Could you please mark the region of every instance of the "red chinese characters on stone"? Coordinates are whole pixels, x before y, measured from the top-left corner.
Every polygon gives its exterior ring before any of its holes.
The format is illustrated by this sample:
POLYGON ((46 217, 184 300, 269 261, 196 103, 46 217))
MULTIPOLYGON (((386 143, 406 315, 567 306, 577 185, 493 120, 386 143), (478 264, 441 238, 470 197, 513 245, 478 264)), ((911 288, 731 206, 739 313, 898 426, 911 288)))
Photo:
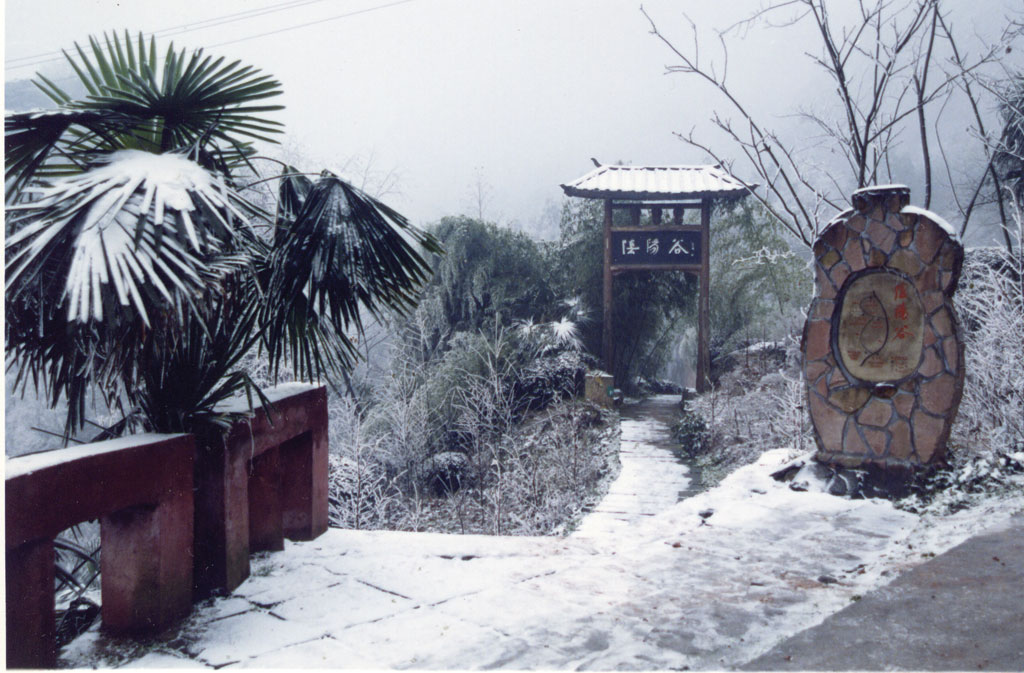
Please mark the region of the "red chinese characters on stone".
POLYGON ((856 379, 872 382, 895 381, 910 375, 920 362, 922 352, 923 318, 923 307, 914 287, 898 274, 880 270, 862 275, 848 284, 842 297, 836 334, 836 343, 845 369, 856 379))

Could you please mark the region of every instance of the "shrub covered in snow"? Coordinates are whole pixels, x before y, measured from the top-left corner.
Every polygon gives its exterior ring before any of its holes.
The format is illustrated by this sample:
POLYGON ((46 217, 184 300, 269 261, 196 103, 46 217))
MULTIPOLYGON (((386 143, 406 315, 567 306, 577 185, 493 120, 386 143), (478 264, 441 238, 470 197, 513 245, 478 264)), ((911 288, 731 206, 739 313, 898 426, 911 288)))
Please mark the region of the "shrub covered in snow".
MULTIPOLYGON (((396 472, 382 449, 386 442, 361 428, 358 442, 350 441, 331 446, 329 487, 330 521, 336 527, 515 535, 558 534, 571 529, 586 507, 598 501, 618 468, 617 426, 610 411, 570 400, 531 414, 524 422, 485 437, 486 425, 475 437, 475 453, 447 451, 426 456, 416 463, 415 474, 396 472)), ((341 404, 334 413, 354 413, 353 407, 341 404)))
POLYGON ((966 378, 959 414, 951 432, 951 447, 954 453, 989 456, 1024 451, 1024 279, 1024 255, 1012 255, 1003 249, 990 248, 971 250, 966 254, 962 278, 956 300, 965 342, 966 378))
POLYGON ((608 473, 608 457, 593 447, 594 423, 607 424, 607 420, 595 412, 577 409, 569 400, 581 392, 584 374, 590 363, 564 322, 519 325, 515 329, 455 333, 430 357, 423 357, 422 341, 410 326, 396 348, 391 367, 359 409, 350 401, 331 402, 332 450, 339 454, 332 462, 332 522, 340 526, 502 533, 548 532, 565 525, 592 493, 601 476, 608 473), (541 431, 520 435, 539 418, 547 419, 541 431))
POLYGON ((914 486, 914 494, 895 502, 897 508, 917 513, 929 512, 941 515, 950 514, 965 509, 990 496, 1004 496, 1018 494, 1024 491, 1024 452, 995 453, 984 454, 952 453, 946 465, 920 479, 914 486))
POLYGON ((804 387, 799 370, 799 342, 791 336, 787 341, 773 344, 769 347, 750 346, 749 353, 739 352, 728 359, 729 368, 723 367, 711 391, 688 401, 682 424, 677 427, 677 436, 692 443, 699 440, 700 451, 691 451, 701 469, 701 479, 704 486, 712 486, 738 467, 751 463, 767 450, 783 447, 802 449, 813 447, 810 419, 805 408, 804 387), (707 430, 701 433, 701 422, 707 430))

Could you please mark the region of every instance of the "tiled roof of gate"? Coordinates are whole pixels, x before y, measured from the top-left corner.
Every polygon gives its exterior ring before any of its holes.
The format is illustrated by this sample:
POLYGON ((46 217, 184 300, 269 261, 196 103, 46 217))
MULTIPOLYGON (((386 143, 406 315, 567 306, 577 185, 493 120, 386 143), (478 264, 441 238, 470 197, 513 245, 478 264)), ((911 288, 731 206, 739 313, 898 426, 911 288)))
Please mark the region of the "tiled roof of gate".
POLYGON ((597 198, 640 199, 650 200, 679 198, 690 199, 711 197, 715 198, 744 196, 747 192, 747 185, 715 165, 638 166, 602 165, 568 184, 560 185, 567 196, 597 198))

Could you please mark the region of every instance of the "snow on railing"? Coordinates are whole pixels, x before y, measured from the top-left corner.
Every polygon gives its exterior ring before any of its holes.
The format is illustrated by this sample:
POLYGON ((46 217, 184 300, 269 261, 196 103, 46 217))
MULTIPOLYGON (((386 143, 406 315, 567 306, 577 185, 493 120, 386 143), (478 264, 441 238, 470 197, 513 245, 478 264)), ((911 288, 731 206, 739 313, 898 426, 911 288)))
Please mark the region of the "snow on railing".
POLYGON ((106 631, 128 633, 159 630, 189 612, 192 601, 218 591, 231 591, 249 575, 249 552, 283 549, 283 539, 311 540, 326 531, 328 523, 328 443, 326 389, 320 386, 289 384, 266 391, 273 407, 257 409, 223 435, 200 440, 192 435, 139 435, 6 460, 6 568, 7 666, 53 668, 57 662, 54 604, 54 536, 74 524, 99 518, 101 522, 102 622, 106 631))
POLYGON ((5 475, 7 667, 54 667, 56 663, 56 633, 54 595, 54 536, 73 525, 99 517, 101 524, 102 619, 105 629, 114 632, 135 632, 160 629, 190 611, 193 586, 193 462, 196 447, 192 435, 142 435, 8 459, 5 475))

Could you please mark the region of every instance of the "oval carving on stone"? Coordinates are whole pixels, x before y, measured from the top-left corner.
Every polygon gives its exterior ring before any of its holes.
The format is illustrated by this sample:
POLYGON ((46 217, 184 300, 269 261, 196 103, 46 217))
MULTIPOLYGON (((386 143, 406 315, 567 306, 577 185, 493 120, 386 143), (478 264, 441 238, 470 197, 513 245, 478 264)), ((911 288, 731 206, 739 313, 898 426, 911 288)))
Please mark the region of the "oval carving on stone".
POLYGON ((888 269, 871 269, 851 277, 841 290, 837 310, 833 315, 833 350, 838 353, 845 373, 854 380, 873 383, 900 381, 914 374, 921 362, 923 352, 924 312, 919 294, 911 280, 888 269))

